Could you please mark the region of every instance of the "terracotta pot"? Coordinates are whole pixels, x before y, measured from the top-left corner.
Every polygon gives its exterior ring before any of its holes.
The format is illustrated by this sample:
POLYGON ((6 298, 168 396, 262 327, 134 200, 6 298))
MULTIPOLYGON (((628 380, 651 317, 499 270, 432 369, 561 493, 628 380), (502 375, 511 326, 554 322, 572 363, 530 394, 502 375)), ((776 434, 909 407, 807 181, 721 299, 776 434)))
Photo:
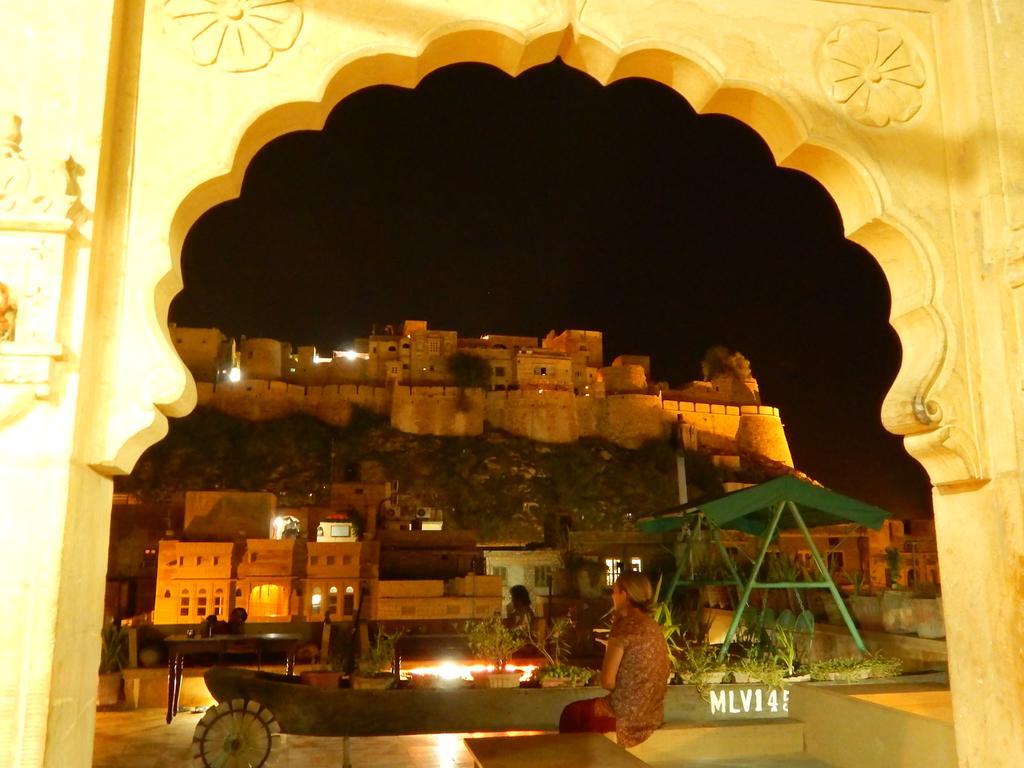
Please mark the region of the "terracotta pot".
POLYGON ((915 631, 913 607, 910 593, 890 590, 883 593, 881 600, 882 620, 883 627, 886 632, 900 634, 909 634, 915 631))
POLYGON ((922 638, 940 638, 945 637, 944 619, 941 598, 915 598, 911 599, 913 615, 914 631, 922 638))
POLYGON ((120 699, 122 684, 122 673, 120 671, 113 673, 102 673, 98 675, 97 706, 113 706, 117 705, 120 699))

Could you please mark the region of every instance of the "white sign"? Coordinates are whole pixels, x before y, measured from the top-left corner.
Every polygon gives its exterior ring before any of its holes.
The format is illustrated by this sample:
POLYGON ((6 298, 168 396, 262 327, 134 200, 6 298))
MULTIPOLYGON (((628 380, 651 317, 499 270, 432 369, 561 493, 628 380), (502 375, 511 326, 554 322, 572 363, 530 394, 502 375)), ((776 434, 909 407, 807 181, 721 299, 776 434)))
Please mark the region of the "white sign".
POLYGON ((739 688, 720 688, 710 691, 710 710, 712 715, 719 714, 735 715, 742 714, 773 713, 789 713, 789 690, 785 689, 739 688))

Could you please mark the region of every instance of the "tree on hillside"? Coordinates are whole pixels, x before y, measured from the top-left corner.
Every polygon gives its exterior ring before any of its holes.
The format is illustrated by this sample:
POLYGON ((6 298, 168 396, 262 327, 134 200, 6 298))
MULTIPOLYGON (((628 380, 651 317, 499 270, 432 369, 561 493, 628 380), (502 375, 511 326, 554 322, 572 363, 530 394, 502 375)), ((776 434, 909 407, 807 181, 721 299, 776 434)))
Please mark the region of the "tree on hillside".
POLYGON ((446 362, 448 371, 453 378, 455 385, 461 388, 484 388, 489 386, 491 378, 491 371, 489 363, 483 357, 467 352, 456 352, 448 357, 446 362))
POLYGON ((489 364, 483 357, 464 351, 455 353, 448 357, 446 361, 447 370, 452 377, 455 385, 460 389, 459 399, 457 406, 460 411, 467 409, 468 405, 465 395, 465 388, 485 388, 489 386, 491 378, 491 369, 489 364))
POLYGON ((726 346, 716 345, 708 349, 702 360, 701 365, 704 380, 708 381, 721 376, 730 376, 742 382, 752 377, 750 364, 746 357, 739 352, 731 352, 726 346))

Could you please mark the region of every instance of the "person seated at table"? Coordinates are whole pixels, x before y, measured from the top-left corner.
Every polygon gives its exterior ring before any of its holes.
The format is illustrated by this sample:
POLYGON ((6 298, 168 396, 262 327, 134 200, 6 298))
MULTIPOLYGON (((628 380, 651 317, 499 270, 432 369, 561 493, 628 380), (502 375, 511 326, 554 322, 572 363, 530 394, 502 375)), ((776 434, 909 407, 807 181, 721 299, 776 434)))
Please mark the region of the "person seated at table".
POLYGON ((244 634, 244 625, 248 617, 247 611, 241 607, 237 607, 232 610, 226 626, 226 634, 239 635, 244 634))
POLYGON ((560 733, 587 732, 615 732, 618 744, 628 748, 644 741, 663 724, 665 697, 670 666, 667 646, 660 627, 651 616, 654 597, 650 581, 642 573, 628 572, 620 575, 613 586, 612 595, 614 614, 600 676, 601 685, 610 691, 609 696, 572 702, 562 712, 559 725, 560 733))
POLYGON ((220 635, 227 634, 228 630, 228 623, 220 619, 218 615, 214 614, 210 614, 204 620, 202 624, 201 633, 201 637, 212 637, 216 635, 220 635))

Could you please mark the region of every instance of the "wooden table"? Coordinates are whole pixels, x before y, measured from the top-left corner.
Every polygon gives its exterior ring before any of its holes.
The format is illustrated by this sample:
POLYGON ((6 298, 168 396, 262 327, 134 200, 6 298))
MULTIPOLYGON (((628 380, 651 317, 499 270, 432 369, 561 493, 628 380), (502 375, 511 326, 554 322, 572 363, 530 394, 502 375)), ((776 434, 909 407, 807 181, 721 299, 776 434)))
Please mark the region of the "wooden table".
POLYGON ((177 710, 181 686, 181 681, 185 657, 198 654, 217 654, 219 663, 225 652, 240 649, 253 650, 260 661, 264 651, 284 650, 286 655, 286 674, 291 675, 293 673, 296 650, 303 638, 299 634, 266 633, 264 634, 216 635, 209 637, 190 637, 186 635, 170 635, 164 640, 168 650, 168 688, 166 722, 170 724, 177 710))
POLYGON ((648 764, 626 751, 601 734, 586 733, 582 734, 551 734, 473 738, 466 738, 464 742, 475 761, 477 768, 592 768, 599 766, 603 768, 649 768, 648 764))

